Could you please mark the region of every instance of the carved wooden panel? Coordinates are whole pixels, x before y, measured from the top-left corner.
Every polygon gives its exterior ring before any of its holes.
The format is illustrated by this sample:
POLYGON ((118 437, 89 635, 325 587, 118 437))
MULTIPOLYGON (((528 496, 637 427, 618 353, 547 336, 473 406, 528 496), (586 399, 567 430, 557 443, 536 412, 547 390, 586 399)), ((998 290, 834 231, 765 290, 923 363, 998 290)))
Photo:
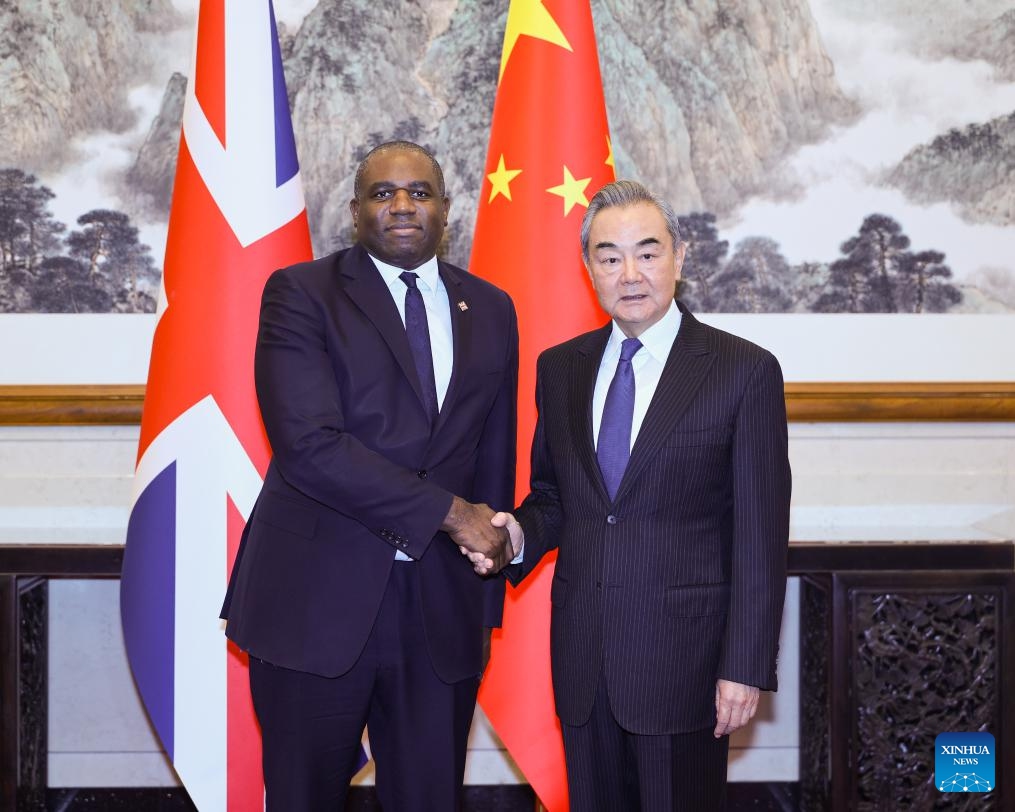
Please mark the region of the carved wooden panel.
POLYGON ((19 769, 17 793, 17 809, 21 812, 46 809, 47 770, 47 667, 48 581, 41 578, 19 579, 18 609, 19 647, 18 699, 20 720, 19 731, 19 769))
POLYGON ((831 593, 828 578, 801 578, 800 621, 800 754, 799 787, 801 812, 820 812, 829 808, 831 793, 831 776, 828 768, 830 753, 830 716, 829 693, 831 658, 831 593))
POLYGON ((989 810, 998 808, 997 793, 966 795, 939 792, 934 785, 934 740, 942 732, 988 731, 999 737, 1001 726, 999 694, 1001 683, 998 636, 1000 589, 961 591, 908 592, 903 588, 890 591, 853 590, 850 597, 854 645, 852 675, 852 691, 856 730, 854 750, 857 810, 989 810))
POLYGON ((800 809, 809 812, 897 812, 904 810, 1015 810, 1015 785, 1004 777, 1015 775, 1015 696, 1003 678, 1015 672, 1015 580, 1010 561, 989 566, 975 553, 978 548, 1000 549, 1011 545, 970 544, 898 545, 897 556, 872 555, 863 545, 854 546, 852 556, 834 555, 834 571, 805 573, 801 591, 801 656, 800 809), (934 786, 935 737, 942 732, 986 731, 995 735, 997 790, 984 794, 940 793, 934 786), (968 554, 956 563, 956 550, 968 554))

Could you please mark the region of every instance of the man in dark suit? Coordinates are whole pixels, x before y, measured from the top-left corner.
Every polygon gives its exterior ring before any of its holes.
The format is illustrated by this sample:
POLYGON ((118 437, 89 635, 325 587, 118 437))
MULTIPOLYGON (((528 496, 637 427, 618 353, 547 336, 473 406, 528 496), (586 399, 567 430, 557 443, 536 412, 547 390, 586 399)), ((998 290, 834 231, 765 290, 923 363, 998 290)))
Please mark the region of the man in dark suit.
MULTIPOLYGON (((777 359, 759 346, 699 322, 674 296, 685 250, 672 208, 635 182, 619 181, 600 189, 588 207, 581 230, 582 252, 597 295, 612 323, 542 353, 537 368, 538 419, 532 451, 531 492, 513 517, 499 513, 494 523, 507 524, 517 547, 524 537, 523 565, 507 570, 513 581, 525 576, 549 549, 560 548, 551 593, 551 660, 556 708, 562 727, 572 809, 577 812, 637 810, 707 812, 724 806, 729 732, 747 723, 755 712, 760 691, 776 688, 776 661, 786 577, 790 481, 782 374, 777 359)), ((472 553, 478 572, 495 568, 492 562, 472 553)))
POLYGON ((368 727, 379 798, 388 812, 458 809, 469 729, 483 663, 483 626, 499 625, 504 581, 478 579, 455 545, 486 555, 499 569, 512 555, 506 530, 491 526, 492 505, 501 509, 511 505, 514 471, 518 336, 514 307, 505 292, 435 257, 450 206, 440 166, 422 146, 390 141, 367 154, 357 172, 351 210, 358 243, 335 254, 275 272, 264 289, 255 359, 256 392, 273 456, 237 556, 223 609, 227 636, 250 654, 250 685, 262 733, 268 810, 340 810, 357 762, 363 727, 368 727))

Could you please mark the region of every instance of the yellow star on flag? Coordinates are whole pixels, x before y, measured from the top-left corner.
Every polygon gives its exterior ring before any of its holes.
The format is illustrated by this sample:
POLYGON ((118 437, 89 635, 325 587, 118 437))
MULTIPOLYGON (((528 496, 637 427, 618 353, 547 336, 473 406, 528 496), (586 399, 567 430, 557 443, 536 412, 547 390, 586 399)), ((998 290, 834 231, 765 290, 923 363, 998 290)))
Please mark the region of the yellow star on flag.
POLYGON ((573 207, 579 204, 587 209, 589 201, 585 194, 585 190, 592 178, 575 179, 566 165, 562 168, 564 180, 562 184, 546 189, 550 193, 562 197, 564 201, 564 215, 567 216, 573 207))
POLYGON ((523 171, 519 169, 507 169, 505 165, 504 155, 501 153, 497 169, 493 172, 488 174, 487 177, 491 183, 492 187, 488 202, 491 203, 498 194, 503 195, 507 200, 512 201, 509 183, 523 171))
POLYGON ((511 0, 506 23, 503 49, 498 80, 499 85, 508 61, 520 36, 524 35, 544 40, 564 48, 569 51, 574 51, 561 29, 550 13, 543 5, 541 0, 511 0))
POLYGON ((608 149, 608 156, 604 163, 607 165, 615 168, 614 157, 611 139, 608 134, 606 138, 608 149))

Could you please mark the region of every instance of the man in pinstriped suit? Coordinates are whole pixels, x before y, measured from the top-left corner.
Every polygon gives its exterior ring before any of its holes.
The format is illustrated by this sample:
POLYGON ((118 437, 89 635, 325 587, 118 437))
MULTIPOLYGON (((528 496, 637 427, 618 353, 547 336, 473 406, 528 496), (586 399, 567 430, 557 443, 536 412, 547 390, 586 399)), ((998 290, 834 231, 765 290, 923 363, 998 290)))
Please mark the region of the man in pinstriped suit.
MULTIPOLYGON (((556 709, 562 725, 572 810, 576 812, 634 810, 716 810, 724 807, 729 732, 746 724, 755 713, 760 690, 776 689, 776 661, 785 588, 791 482, 782 374, 775 356, 750 342, 701 323, 674 297, 685 249, 672 208, 632 181, 619 181, 600 189, 589 205, 580 231, 584 258, 601 305, 612 323, 542 353, 537 366, 538 421, 532 451, 531 492, 514 516, 497 514, 494 524, 507 524, 516 549, 524 542, 524 563, 505 570, 514 582, 523 578, 549 549, 560 549, 552 586, 551 658, 556 709)), ((492 562, 472 554, 477 572, 492 569, 492 562)))

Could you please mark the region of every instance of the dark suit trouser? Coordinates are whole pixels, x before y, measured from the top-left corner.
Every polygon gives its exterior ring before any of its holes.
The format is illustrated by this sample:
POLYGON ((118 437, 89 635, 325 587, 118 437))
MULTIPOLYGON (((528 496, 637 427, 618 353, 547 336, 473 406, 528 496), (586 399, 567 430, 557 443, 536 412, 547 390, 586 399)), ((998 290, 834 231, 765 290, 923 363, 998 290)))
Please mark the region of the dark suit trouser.
POLYGON ((720 812, 724 809, 729 736, 715 739, 712 728, 690 733, 666 735, 644 735, 630 733, 620 726, 613 715, 604 679, 601 677, 590 721, 580 726, 562 725, 571 812, 720 812))
MULTIPOLYGON (((350 780, 355 774, 363 729, 366 725, 376 770, 376 788, 384 812, 448 812, 459 808, 468 734, 474 712, 478 677, 447 685, 435 675, 427 649, 421 611, 417 566, 411 563, 395 562, 377 619, 361 657, 349 672, 334 679, 277 667, 250 657, 250 682, 254 706, 262 731, 267 812, 341 812, 350 780)), ((327 618, 314 618, 314 622, 327 623, 327 618)))

